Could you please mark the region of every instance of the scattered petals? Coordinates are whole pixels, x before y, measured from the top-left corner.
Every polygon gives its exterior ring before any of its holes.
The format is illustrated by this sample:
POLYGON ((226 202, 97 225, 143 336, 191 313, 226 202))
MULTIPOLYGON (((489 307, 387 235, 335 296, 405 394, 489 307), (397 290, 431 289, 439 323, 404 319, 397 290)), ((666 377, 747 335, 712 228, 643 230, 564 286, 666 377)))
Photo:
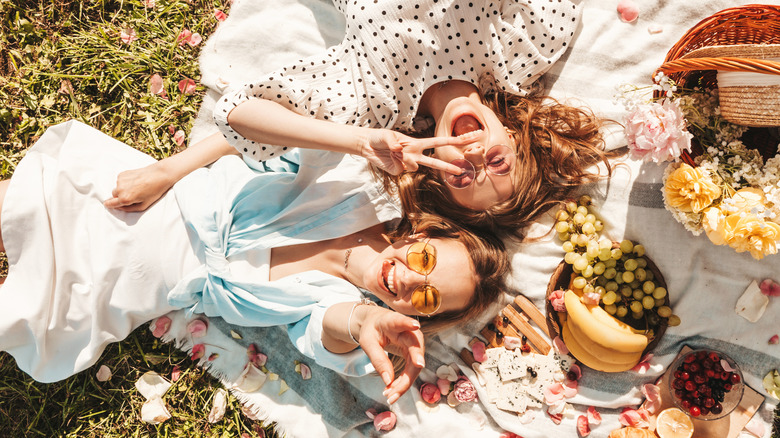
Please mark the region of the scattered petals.
POLYGON ((230 330, 230 334, 232 338, 238 340, 242 340, 243 338, 239 333, 233 330, 230 330))
POLYGON ((152 424, 159 424, 166 421, 172 416, 165 405, 164 401, 159 397, 154 398, 146 401, 141 408, 141 415, 142 421, 152 424))
POLYGON ((203 344, 196 344, 195 346, 194 344, 191 354, 191 358, 194 362, 204 357, 205 353, 205 345, 203 344))
POLYGON ((421 398, 428 404, 435 404, 439 402, 442 394, 438 386, 430 383, 424 383, 420 389, 421 398))
MULTIPOLYGON (((259 368, 265 366, 267 362, 267 355, 260 352, 256 344, 252 343, 247 348, 247 355, 250 362, 259 368)), ((296 371, 299 372, 298 364, 296 362, 296 371)))
POLYGON ((377 413, 376 409, 372 408, 369 409, 365 411, 365 413, 368 418, 372 420, 376 417, 377 413))
POLYGON ((768 344, 772 345, 780 343, 780 336, 779 336, 776 334, 769 339, 768 344))
POLYGON ((522 340, 519 338, 512 336, 504 336, 503 341, 503 345, 506 349, 513 350, 522 347, 522 340))
POLYGON ((598 305, 601 300, 601 296, 599 293, 595 292, 592 292, 588 293, 584 293, 582 297, 582 302, 587 305, 598 305))
POLYGON ((545 403, 551 406, 564 399, 565 395, 564 392, 564 388, 563 384, 559 383, 555 383, 544 387, 544 393, 545 403))
POLYGON ((452 382, 458 381, 458 376, 456 371, 449 365, 442 365, 437 369, 436 374, 438 378, 442 379, 446 379, 452 382))
POLYGON ((138 39, 136 32, 133 28, 124 28, 120 30, 120 40, 125 44, 130 44, 138 39))
POLYGON ((163 79, 159 74, 155 73, 150 77, 149 82, 149 90, 152 94, 159 95, 163 97, 168 97, 164 87, 164 83, 163 79))
POLYGON ((594 425, 598 425, 602 422, 602 418, 600 413, 598 412, 594 406, 590 406, 587 410, 588 419, 590 423, 593 423, 594 425))
POLYGON ((144 374, 136 381, 135 386, 145 399, 149 400, 155 398, 161 398, 167 391, 172 384, 157 373, 153 371, 149 371, 144 374))
POLYGON ((245 367, 242 373, 236 381, 234 386, 241 391, 247 393, 259 390, 270 376, 267 376, 255 366, 250 363, 248 363, 245 367))
POLYGON ((569 351, 565 344, 560 336, 556 336, 553 340, 553 345, 556 351, 561 354, 569 354, 569 351))
POLYGON ((564 300, 564 290, 556 290, 551 293, 549 299, 554 310, 558 312, 565 312, 566 310, 564 300))
POLYGON ((438 378, 436 384, 442 396, 443 395, 448 395, 451 389, 451 384, 450 380, 438 378))
POLYGON ((191 94, 195 92, 197 86, 195 80, 188 78, 186 78, 179 81, 178 86, 179 91, 184 94, 191 94))
POLYGON ((175 143, 179 146, 182 146, 185 140, 186 135, 183 130, 178 130, 174 135, 173 139, 175 143))
POLYGON ((619 417, 619 421, 622 425, 632 427, 646 428, 650 426, 646 419, 639 410, 634 409, 630 408, 624 408, 619 417))
POLYGON ((222 388, 218 388, 215 392, 213 399, 212 407, 208 415, 207 420, 210 423, 215 423, 223 418, 226 410, 227 392, 222 388))
POLYGON ((763 378, 762 382, 764 387, 768 394, 776 399, 780 399, 780 374, 777 369, 771 371, 763 378))
POLYGON ((641 391, 646 398, 646 401, 643 406, 647 411, 651 414, 658 412, 661 406, 661 401, 660 390, 658 386, 651 384, 646 384, 641 387, 641 391))
POLYGON ((621 0, 617 6, 617 11, 619 15, 621 20, 628 23, 634 22, 638 18, 639 12, 637 5, 633 1, 629 0, 621 0))
POLYGON ((755 322, 759 320, 763 314, 769 302, 768 296, 764 295, 762 291, 755 281, 752 281, 738 300, 735 309, 736 313, 751 322, 755 322))
POLYGON ((647 30, 649 34, 658 34, 663 32, 663 27, 659 25, 652 25, 648 26, 647 30))
POLYGON ((199 33, 194 33, 187 29, 183 29, 177 37, 177 39, 179 46, 183 46, 186 44, 190 46, 190 47, 194 47, 198 45, 202 42, 202 37, 199 33))
POLYGON ((203 41, 202 36, 198 33, 193 33, 188 42, 186 43, 192 47, 194 47, 198 45, 203 41))
POLYGON ((579 365, 575 363, 569 368, 569 372, 573 372, 576 377, 575 380, 579 380, 582 376, 582 372, 580 367, 579 365))
POLYGON ((560 425, 562 421, 562 414, 560 413, 554 413, 556 414, 551 413, 549 409, 548 409, 547 413, 550 418, 556 425, 560 425))
POLYGON ((724 359, 721 359, 721 365, 724 371, 729 372, 734 372, 737 370, 733 367, 732 367, 728 361, 724 359))
POLYGON ((195 319, 188 324, 187 327, 188 332, 192 335, 193 338, 199 338, 205 336, 207 333, 208 327, 208 323, 201 319, 195 319))
POLYGON ((766 431, 765 426, 763 422, 758 415, 754 415, 749 422, 745 425, 744 430, 753 435, 759 438, 765 437, 766 431))
POLYGON ((574 380, 567 380, 563 385, 564 396, 567 398, 571 398, 578 394, 578 381, 574 380))
POLYGON ((173 136, 176 130, 176 127, 173 125, 168 125, 167 129, 169 134, 169 135, 173 136))
POLYGON ((765 279, 760 283, 759 287, 762 293, 763 294, 771 297, 775 297, 780 296, 780 284, 771 279, 765 279))
POLYGON ((288 384, 287 384, 284 379, 280 380, 280 389, 278 393, 278 395, 281 395, 285 393, 289 388, 288 384))
MULTIPOLYGON (((477 341, 471 346, 474 359, 478 362, 483 362, 487 359, 486 356, 486 347, 484 343, 480 341, 477 341)), ((505 340, 505 346, 506 344, 506 338, 505 340)))
POLYGON ((179 366, 178 365, 174 365, 174 366, 171 373, 171 382, 175 382, 179 380, 181 376, 181 370, 179 366))
POLYGON ((588 418, 584 415, 580 415, 577 419, 577 429, 579 436, 584 437, 588 436, 590 433, 590 427, 588 422, 588 418))
POLYGON ((152 321, 150 325, 150 329, 154 337, 159 338, 164 335, 169 331, 171 324, 171 319, 166 316, 162 316, 152 321))
POLYGON ((57 93, 66 95, 69 94, 73 94, 74 90, 72 83, 68 80, 66 79, 61 81, 60 86, 57 93))
POLYGON ((634 366, 631 370, 636 372, 640 374, 645 374, 650 368, 650 359, 652 359, 653 355, 652 353, 647 353, 642 358, 638 364, 634 366))
POLYGON ((144 0, 144 6, 147 8, 154 8, 156 5, 156 0, 144 0))
POLYGON ((300 366, 300 373, 303 380, 307 380, 311 379, 312 375, 311 369, 308 365, 301 363, 300 366))
POLYGON ((244 415, 249 419, 253 421, 257 421, 261 420, 261 418, 253 409, 242 403, 241 406, 241 410, 244 415))
POLYGON ((390 411, 385 411, 376 415, 373 421, 374 425, 376 431, 389 431, 395 428, 397 419, 396 415, 390 411))
POLYGON ((456 407, 462 403, 455 397, 455 396, 454 392, 450 392, 448 396, 447 397, 447 404, 451 407, 456 407))
POLYGON ((96 377, 99 382, 105 382, 111 379, 112 375, 112 373, 110 369, 105 365, 101 365, 98 370, 96 374, 96 377))
POLYGON ((227 17, 227 15, 222 11, 218 9, 215 9, 214 13, 214 17, 219 21, 224 21, 227 17))
POLYGON ((208 358, 207 360, 210 362, 214 361, 215 360, 219 357, 219 354, 217 353, 212 353, 208 358))

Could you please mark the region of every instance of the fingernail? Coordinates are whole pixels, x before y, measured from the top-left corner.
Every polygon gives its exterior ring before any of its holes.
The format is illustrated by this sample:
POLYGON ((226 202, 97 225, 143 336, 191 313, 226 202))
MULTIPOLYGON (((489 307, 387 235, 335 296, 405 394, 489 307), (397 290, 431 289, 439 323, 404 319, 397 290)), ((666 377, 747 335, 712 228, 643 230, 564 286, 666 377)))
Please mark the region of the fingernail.
POLYGON ((388 389, 387 387, 382 393, 383 396, 387 397, 387 396, 390 391, 389 387, 388 389))
POLYGON ((388 372, 383 372, 381 376, 383 381, 386 385, 389 385, 391 382, 391 377, 388 372))
POLYGON ((399 397, 399 395, 397 394, 395 394, 393 395, 387 399, 388 404, 393 404, 399 397))
POLYGON ((420 328, 421 326, 419 321, 415 320, 414 320, 412 324, 415 328, 420 328))
POLYGON ((423 358, 419 358, 416 360, 416 364, 421 368, 425 366, 425 363, 423 358))

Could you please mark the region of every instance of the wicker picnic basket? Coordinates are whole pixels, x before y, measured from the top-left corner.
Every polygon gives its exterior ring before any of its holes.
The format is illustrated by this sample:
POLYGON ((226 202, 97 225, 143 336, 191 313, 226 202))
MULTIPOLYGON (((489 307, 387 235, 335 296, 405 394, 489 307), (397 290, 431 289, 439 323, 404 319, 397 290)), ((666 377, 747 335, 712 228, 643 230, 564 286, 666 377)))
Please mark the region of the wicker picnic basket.
MULTIPOLYGON (((721 115, 732 123, 753 127, 780 127, 780 75, 780 60, 780 6, 770 5, 747 5, 723 10, 701 21, 688 31, 669 51, 664 63, 658 69, 681 86, 687 88, 702 87, 719 89, 721 115), (772 76, 744 75, 739 79, 753 84, 718 84, 718 71, 750 73, 772 76)), ((751 143, 764 154, 776 154, 777 141, 775 133, 760 129, 752 133, 751 143)), ((684 153, 683 160, 692 164, 691 155, 684 153)))

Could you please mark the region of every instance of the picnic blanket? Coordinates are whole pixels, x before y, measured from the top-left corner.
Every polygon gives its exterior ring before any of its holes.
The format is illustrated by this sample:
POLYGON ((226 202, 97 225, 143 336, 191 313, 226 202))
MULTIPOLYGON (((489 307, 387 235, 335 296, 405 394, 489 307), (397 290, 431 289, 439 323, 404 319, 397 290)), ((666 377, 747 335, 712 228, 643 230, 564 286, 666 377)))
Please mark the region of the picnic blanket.
MULTIPOLYGON (((622 159, 612 178, 584 188, 599 206, 606 234, 614 240, 627 239, 641 242, 666 278, 674 310, 682 319, 681 326, 670 328, 655 349, 650 370, 645 375, 634 372, 607 374, 586 369, 580 382, 580 394, 571 400, 575 409, 557 427, 542 411, 526 424, 490 403, 467 403, 453 409, 443 403, 432 412, 421 404, 419 392, 414 388, 390 408, 381 395, 383 386, 379 377, 346 378, 306 361, 289 343, 282 327, 260 328, 232 327, 213 317, 207 337, 200 341, 212 347, 206 353, 219 352, 219 358, 203 363, 234 390, 246 360, 246 347, 255 342, 268 357, 266 368, 280 378, 267 380, 258 391, 247 393, 236 389, 233 393, 260 417, 275 422, 280 431, 288 436, 363 436, 377 434, 364 411, 393 409, 399 420, 388 436, 495 436, 504 429, 528 437, 576 437, 575 420, 589 405, 598 406, 604 420, 590 435, 601 438, 617 427, 619 408, 640 403, 639 385, 656 380, 683 345, 721 349, 739 360, 747 384, 765 395, 760 379, 770 370, 780 366, 780 349, 766 342, 779 329, 780 303, 771 301, 762 319, 752 324, 734 313, 735 302, 751 281, 779 275, 780 256, 769 256, 760 262, 726 247, 714 247, 705 236, 693 237, 664 210, 661 193, 663 166, 622 159), (312 369, 312 380, 303 380, 295 370, 295 361, 305 361, 312 369)), ((619 83, 650 84, 650 76, 672 46, 689 27, 713 13, 735 5, 734 0, 638 2, 641 14, 635 23, 621 23, 616 12, 617 0, 591 0, 584 5, 582 24, 570 49, 544 78, 552 96, 591 107, 599 114, 620 121, 624 109, 611 100, 619 83)), ((201 56, 202 81, 209 89, 191 138, 193 142, 217 131, 210 116, 214 101, 228 85, 248 81, 289 62, 317 52, 342 40, 345 23, 328 0, 235 0, 228 18, 207 41, 201 56)), ((546 284, 564 254, 556 238, 549 236, 533 241, 510 244, 513 271, 507 303, 514 294, 523 293, 543 309, 546 284)), ((441 364, 459 363, 463 372, 473 378, 473 372, 461 363, 457 353, 494 313, 427 341, 427 368, 419 377, 426 382, 435 380, 434 370, 441 364)), ((192 348, 184 327, 190 315, 181 310, 171 315, 174 322, 168 339, 176 338, 183 349, 192 348)), ((768 398, 755 416, 766 425, 766 437, 770 437, 775 399, 768 398)), ((530 228, 530 235, 544 236, 553 224, 549 219, 530 228)), ((620 129, 613 129, 607 145, 613 149, 623 145, 620 129)))

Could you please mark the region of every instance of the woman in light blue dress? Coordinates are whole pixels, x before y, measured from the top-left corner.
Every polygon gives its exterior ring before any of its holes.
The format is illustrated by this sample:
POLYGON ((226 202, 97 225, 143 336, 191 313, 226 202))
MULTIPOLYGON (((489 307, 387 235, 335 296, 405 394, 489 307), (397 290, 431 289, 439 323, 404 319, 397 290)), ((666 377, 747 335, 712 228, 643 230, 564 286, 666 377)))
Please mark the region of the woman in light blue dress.
POLYGON ((300 149, 251 169, 236 155, 220 159, 209 169, 200 169, 187 176, 144 212, 126 212, 103 206, 112 197, 118 173, 154 163, 153 159, 81 123, 70 122, 50 128, 20 163, 11 180, 0 184, 2 244, 9 258, 10 272, 0 291, 5 306, 0 310, 0 349, 14 355, 20 368, 42 382, 60 380, 93 364, 107 343, 120 340, 141 324, 177 308, 187 308, 237 324, 253 326, 287 325, 290 339, 301 352, 322 365, 347 374, 361 375, 376 369, 385 381, 391 403, 410 386, 423 364, 423 333, 415 316, 432 313, 421 322, 439 327, 478 313, 497 298, 508 264, 499 242, 485 241, 439 220, 422 220, 414 235, 406 229, 390 234, 401 213, 367 172, 365 161, 344 154, 300 149), (437 308, 415 307, 414 292, 438 290, 437 308), (384 350, 400 353, 407 361, 403 372, 395 376, 384 350), (415 254, 424 254, 424 259, 437 261, 425 271, 415 268, 415 254), (362 305, 363 294, 390 307, 362 305), (422 253, 409 249, 417 244, 427 249, 422 253))

